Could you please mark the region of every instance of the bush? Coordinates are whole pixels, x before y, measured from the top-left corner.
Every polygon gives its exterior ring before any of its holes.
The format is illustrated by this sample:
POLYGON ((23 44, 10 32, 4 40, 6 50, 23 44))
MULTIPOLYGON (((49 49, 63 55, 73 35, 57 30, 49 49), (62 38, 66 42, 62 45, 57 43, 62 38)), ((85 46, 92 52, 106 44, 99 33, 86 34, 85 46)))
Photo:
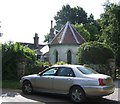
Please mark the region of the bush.
POLYGON ((47 62, 39 61, 34 62, 36 63, 32 63, 28 65, 26 65, 25 71, 25 75, 34 74, 38 73, 42 71, 48 67, 49 65, 49 63, 47 62))
POLYGON ((107 44, 99 42, 93 41, 92 42, 88 42, 84 43, 79 47, 78 52, 78 60, 80 64, 106 64, 108 59, 114 58, 114 54, 112 50, 107 44))
POLYGON ((96 64, 98 65, 94 64, 86 64, 83 66, 85 66, 89 67, 102 74, 111 75, 111 71, 108 65, 109 64, 96 64))
POLYGON ((30 65, 30 64, 35 62, 36 60, 35 52, 29 48, 21 45, 19 43, 15 43, 9 42, 10 43, 6 43, 2 44, 2 79, 5 80, 12 79, 10 80, 14 79, 18 79, 18 71, 17 73, 18 69, 17 71, 18 67, 18 64, 23 63, 27 64, 25 65, 30 65))

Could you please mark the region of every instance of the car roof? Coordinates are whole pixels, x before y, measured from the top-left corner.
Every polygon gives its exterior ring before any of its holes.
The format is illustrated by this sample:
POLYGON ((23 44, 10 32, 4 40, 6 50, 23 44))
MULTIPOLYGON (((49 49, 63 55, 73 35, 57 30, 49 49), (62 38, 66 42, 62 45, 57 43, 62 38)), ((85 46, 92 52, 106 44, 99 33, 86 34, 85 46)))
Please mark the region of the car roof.
POLYGON ((82 67, 82 65, 77 65, 69 64, 66 64, 62 65, 54 65, 50 67, 72 67, 70 68, 77 67, 82 67))

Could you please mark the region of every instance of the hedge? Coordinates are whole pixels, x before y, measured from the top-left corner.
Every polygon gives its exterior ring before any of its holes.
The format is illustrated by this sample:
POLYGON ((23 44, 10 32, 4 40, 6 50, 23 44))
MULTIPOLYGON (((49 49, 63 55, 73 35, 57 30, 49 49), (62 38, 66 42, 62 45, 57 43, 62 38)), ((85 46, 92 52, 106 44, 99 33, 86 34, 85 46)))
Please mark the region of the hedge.
POLYGON ((111 48, 107 44, 99 42, 93 41, 92 42, 88 42, 84 43, 79 47, 78 52, 78 62, 81 64, 106 64, 108 59, 114 58, 114 54, 111 48))

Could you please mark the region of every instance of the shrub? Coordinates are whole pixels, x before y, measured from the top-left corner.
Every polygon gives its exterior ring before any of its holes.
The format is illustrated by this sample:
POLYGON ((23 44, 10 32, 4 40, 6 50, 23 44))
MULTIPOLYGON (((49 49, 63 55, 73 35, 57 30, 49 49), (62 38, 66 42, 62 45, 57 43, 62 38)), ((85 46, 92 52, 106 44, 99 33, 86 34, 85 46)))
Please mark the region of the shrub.
POLYGON ((79 47, 78 52, 78 60, 80 64, 106 64, 108 59, 113 58, 114 58, 114 54, 112 50, 107 44, 99 42, 93 41, 92 42, 88 42, 84 43, 79 47))
POLYGON ((26 63, 24 64, 29 65, 35 62, 36 58, 35 56, 35 52, 27 47, 23 46, 18 43, 14 43, 10 42, 8 43, 6 43, 2 44, 2 70, 3 68, 2 73, 2 77, 3 81, 5 79, 18 79, 18 72, 17 74, 18 64, 21 63, 26 63))
POLYGON ((25 74, 26 75, 39 73, 40 72, 47 68, 49 65, 49 63, 48 62, 38 61, 38 60, 34 63, 32 63, 28 65, 26 65, 25 74))

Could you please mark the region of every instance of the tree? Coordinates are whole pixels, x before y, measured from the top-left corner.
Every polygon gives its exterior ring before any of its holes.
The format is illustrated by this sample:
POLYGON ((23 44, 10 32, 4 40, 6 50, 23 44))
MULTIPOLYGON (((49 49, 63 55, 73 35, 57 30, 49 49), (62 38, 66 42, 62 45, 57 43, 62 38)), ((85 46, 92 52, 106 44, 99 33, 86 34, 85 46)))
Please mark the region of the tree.
POLYGON ((89 17, 88 18, 88 23, 94 23, 95 19, 94 21, 94 17, 92 13, 91 13, 89 17))
POLYGON ((45 37, 44 42, 48 42, 49 40, 49 35, 51 34, 46 34, 48 35, 44 35, 44 39, 45 37))
POLYGON ((56 22, 56 24, 55 28, 58 30, 60 30, 63 25, 68 21, 72 22, 70 23, 76 26, 74 27, 77 28, 77 29, 83 36, 87 41, 97 41, 101 35, 100 29, 102 28, 100 26, 98 20, 94 20, 94 18, 93 14, 89 14, 91 15, 88 17, 86 12, 83 10, 84 9, 78 6, 73 8, 69 7, 71 6, 67 4, 68 5, 63 5, 62 9, 61 10, 57 12, 57 14, 54 18, 56 22), (80 30, 81 29, 83 30, 80 30))
POLYGON ((77 24, 83 23, 83 24, 87 23, 87 14, 83 9, 83 8, 76 6, 78 7, 71 8, 70 5, 66 4, 68 5, 63 5, 62 9, 61 10, 57 12, 57 14, 54 18, 56 22, 56 24, 55 28, 58 30, 60 30, 61 27, 68 21, 69 21, 73 24, 79 23, 77 24))
POLYGON ((114 32, 115 39, 112 41, 114 41, 116 45, 114 45, 115 49, 117 49, 116 52, 116 62, 119 67, 120 67, 120 40, 119 42, 120 38, 120 5, 116 5, 114 9, 113 10, 113 14, 114 14, 116 19, 116 23, 113 24, 114 26, 115 31, 114 32))
POLYGON ((90 14, 89 18, 88 16, 88 21, 84 26, 87 31, 89 31, 90 35, 90 41, 97 41, 101 35, 100 28, 101 30, 101 27, 99 23, 99 18, 98 20, 94 20, 94 18, 93 14, 90 14))
POLYGON ((101 16, 101 27, 102 35, 100 39, 101 40, 102 40, 111 46, 114 52, 115 52, 116 62, 119 67, 120 65, 120 52, 119 54, 120 46, 120 40, 119 42, 120 38, 120 7, 119 5, 108 2, 104 5, 105 7, 105 14, 104 12, 101 16))
POLYGON ((86 30, 88 29, 85 29, 83 24, 75 24, 74 26, 79 33, 81 34, 86 41, 90 41, 90 33, 86 30))

